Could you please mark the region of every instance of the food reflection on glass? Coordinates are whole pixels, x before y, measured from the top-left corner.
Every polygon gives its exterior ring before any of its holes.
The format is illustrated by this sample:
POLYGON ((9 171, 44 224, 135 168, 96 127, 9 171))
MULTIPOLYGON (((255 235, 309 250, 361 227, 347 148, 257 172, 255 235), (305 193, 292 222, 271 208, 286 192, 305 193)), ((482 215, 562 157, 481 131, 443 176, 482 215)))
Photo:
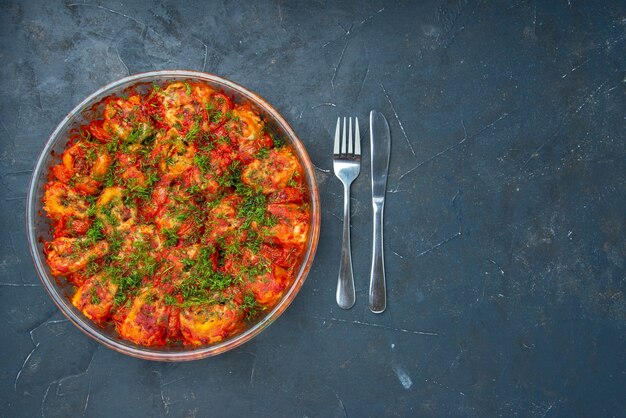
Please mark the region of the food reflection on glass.
POLYGON ((51 239, 44 244, 45 257, 52 275, 76 286, 70 302, 86 316, 102 327, 114 326, 120 338, 142 346, 188 345, 193 346, 217 343, 239 333, 278 303, 293 281, 308 242, 310 219, 309 192, 302 168, 294 150, 270 132, 257 112, 248 104, 236 104, 226 95, 201 82, 177 82, 153 86, 143 93, 133 90, 124 96, 111 96, 104 99, 104 111, 72 133, 58 163, 51 167, 44 190, 43 209, 52 224, 51 239))

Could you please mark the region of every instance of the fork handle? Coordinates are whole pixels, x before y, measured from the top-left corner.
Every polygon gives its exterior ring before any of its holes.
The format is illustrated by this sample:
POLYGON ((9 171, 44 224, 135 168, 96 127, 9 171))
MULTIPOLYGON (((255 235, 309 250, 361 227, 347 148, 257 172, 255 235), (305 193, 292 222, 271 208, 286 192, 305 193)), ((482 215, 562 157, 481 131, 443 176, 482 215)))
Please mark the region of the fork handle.
POLYGON ((343 239, 340 264, 336 296, 338 306, 344 309, 349 309, 355 304, 355 290, 351 254, 350 227, 351 220, 350 215, 350 184, 344 184, 344 209, 343 232, 343 239))
POLYGON ((373 208, 373 247, 371 271, 370 278, 369 301, 369 307, 372 312, 377 313, 382 313, 386 308, 386 290, 383 245, 383 204, 375 204, 373 208))

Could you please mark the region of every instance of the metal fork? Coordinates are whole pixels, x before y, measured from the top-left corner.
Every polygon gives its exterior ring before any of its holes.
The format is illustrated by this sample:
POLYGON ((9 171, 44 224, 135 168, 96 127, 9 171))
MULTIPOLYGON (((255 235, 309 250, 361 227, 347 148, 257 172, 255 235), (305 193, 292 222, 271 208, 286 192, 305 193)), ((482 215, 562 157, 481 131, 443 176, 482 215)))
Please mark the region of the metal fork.
POLYGON ((350 232, 350 185, 358 176, 360 172, 361 148, 358 119, 355 117, 355 134, 353 138, 352 117, 349 118, 348 128, 346 128, 346 117, 343 117, 343 132, 340 125, 341 118, 337 119, 333 156, 333 163, 334 173, 344 185, 344 209, 343 232, 343 241, 336 296, 339 307, 347 310, 355 304, 355 290, 351 255, 350 232))

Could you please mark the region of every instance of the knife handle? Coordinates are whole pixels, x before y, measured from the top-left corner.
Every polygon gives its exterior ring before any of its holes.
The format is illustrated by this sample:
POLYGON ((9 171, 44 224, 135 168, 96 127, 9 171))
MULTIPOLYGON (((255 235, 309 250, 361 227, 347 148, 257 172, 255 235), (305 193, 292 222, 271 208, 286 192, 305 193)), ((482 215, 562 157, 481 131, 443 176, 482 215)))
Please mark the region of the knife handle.
POLYGON ((373 208, 373 247, 371 271, 370 278, 369 301, 369 309, 374 313, 382 313, 386 308, 386 290, 383 247, 383 204, 374 203, 373 208))

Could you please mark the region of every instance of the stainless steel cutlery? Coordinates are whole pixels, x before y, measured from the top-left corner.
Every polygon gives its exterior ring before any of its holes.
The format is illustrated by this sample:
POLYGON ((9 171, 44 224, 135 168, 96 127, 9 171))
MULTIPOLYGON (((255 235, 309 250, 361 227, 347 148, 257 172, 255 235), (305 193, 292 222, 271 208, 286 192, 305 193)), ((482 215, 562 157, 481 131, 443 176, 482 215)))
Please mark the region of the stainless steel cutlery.
POLYGON ((384 262, 383 239, 383 217, 390 151, 390 132, 387 120, 382 113, 372 110, 370 116, 371 175, 373 218, 373 239, 372 260, 370 276, 369 305, 370 310, 375 313, 382 313, 386 307, 386 288, 384 262))
POLYGON ((351 117, 347 125, 345 116, 343 122, 343 131, 341 127, 341 117, 337 121, 333 154, 333 166, 335 175, 340 179, 344 186, 344 208, 343 231, 343 240, 336 296, 337 304, 344 309, 350 309, 355 304, 355 290, 351 254, 350 231, 350 185, 356 179, 360 172, 361 150, 358 118, 355 118, 354 131, 351 117))
MULTIPOLYGON (((375 313, 382 313, 386 307, 386 290, 383 245, 383 215, 390 151, 390 135, 388 123, 383 114, 373 110, 370 114, 371 178, 372 186, 373 228, 373 243, 369 295, 369 309, 375 313)), ((353 119, 344 117, 337 120, 333 152, 333 166, 335 174, 344 185, 344 201, 343 240, 336 296, 337 304, 344 309, 350 309, 355 304, 355 288, 351 254, 350 231, 350 186, 360 173, 361 155, 361 148, 358 118, 353 119)))

